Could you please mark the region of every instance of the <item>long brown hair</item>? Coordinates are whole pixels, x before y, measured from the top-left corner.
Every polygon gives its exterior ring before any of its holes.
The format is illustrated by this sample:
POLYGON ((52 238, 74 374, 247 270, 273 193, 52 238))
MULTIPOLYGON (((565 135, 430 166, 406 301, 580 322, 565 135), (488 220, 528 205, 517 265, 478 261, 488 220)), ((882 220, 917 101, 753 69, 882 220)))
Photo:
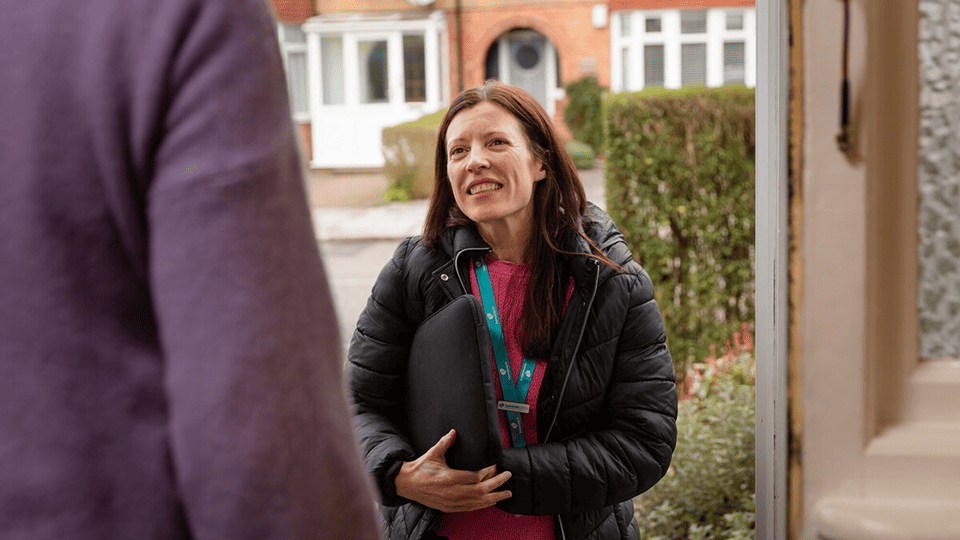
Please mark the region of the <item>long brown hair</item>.
POLYGON ((500 106, 517 119, 532 155, 545 165, 546 178, 536 183, 532 203, 535 228, 525 252, 525 259, 534 265, 526 288, 521 316, 522 326, 517 331, 526 357, 548 359, 553 336, 562 318, 570 272, 563 255, 573 255, 558 248, 558 240, 564 231, 571 231, 586 239, 596 254, 591 256, 617 268, 582 232, 582 221, 587 209, 585 192, 574 165, 543 108, 532 96, 518 88, 489 80, 482 85, 463 91, 451 104, 439 128, 435 158, 435 183, 424 228, 423 243, 434 248, 442 231, 448 227, 473 223, 457 206, 447 172, 446 136, 449 125, 458 113, 482 102, 490 102, 500 106))

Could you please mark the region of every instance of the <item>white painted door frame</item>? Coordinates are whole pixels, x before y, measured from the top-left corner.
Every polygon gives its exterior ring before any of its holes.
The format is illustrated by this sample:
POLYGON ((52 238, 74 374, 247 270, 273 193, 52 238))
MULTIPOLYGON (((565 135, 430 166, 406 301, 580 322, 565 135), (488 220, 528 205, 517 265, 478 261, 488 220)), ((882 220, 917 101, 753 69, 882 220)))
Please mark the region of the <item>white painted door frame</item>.
POLYGON ((789 10, 786 0, 762 0, 757 3, 756 169, 756 366, 756 507, 757 511, 756 540, 778 540, 787 538, 789 425, 788 408, 788 335, 789 321, 788 298, 788 164, 789 74, 789 10))

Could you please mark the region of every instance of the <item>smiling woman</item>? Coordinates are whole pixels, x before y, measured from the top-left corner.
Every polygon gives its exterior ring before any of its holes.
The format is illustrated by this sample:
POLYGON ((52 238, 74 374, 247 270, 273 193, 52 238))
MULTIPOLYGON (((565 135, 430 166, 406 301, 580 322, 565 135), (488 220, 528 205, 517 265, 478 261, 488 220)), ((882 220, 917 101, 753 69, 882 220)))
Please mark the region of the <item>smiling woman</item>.
POLYGON ((517 119, 502 107, 490 102, 482 102, 456 116, 447 128, 447 173, 457 206, 474 222, 498 259, 519 263, 523 263, 529 234, 533 227, 532 199, 535 183, 544 179, 545 164, 533 155, 517 119))
MULTIPOLYGON (((367 463, 381 493, 388 539, 448 538, 453 539, 640 539, 631 499, 656 483, 667 470, 676 441, 677 398, 674 372, 650 278, 632 258, 618 229, 604 212, 588 202, 575 168, 544 109, 527 92, 492 81, 464 92, 452 103, 440 127, 437 140, 434 189, 423 236, 405 238, 380 275, 357 326, 348 355, 350 385, 356 405, 356 423, 367 463), (476 472, 451 469, 444 456, 453 445, 475 445, 451 430, 424 453, 415 451, 409 437, 410 423, 428 421, 407 417, 405 387, 412 340, 422 322, 464 294, 479 297, 492 345, 488 369, 496 388, 486 393, 483 381, 476 384, 498 421, 500 444, 488 450, 492 460, 476 472)), ((428 383, 443 387, 472 388, 437 379, 428 383)), ((451 426, 431 426, 440 434, 451 426)))

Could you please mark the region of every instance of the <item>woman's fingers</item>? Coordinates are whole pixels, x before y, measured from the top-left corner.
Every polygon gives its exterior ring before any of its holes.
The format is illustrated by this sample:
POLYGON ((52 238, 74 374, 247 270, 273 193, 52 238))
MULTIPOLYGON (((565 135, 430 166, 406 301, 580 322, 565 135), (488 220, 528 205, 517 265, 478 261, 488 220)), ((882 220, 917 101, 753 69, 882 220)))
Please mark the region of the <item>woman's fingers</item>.
POLYGON ((445 462, 445 454, 452 445, 456 437, 456 432, 452 428, 449 432, 439 439, 439 441, 424 454, 423 458, 428 459, 445 462))
POLYGON ((509 471, 504 471, 504 472, 483 481, 480 484, 485 491, 492 492, 500 487, 513 476, 509 471))
POLYGON ((480 481, 484 481, 496 475, 496 465, 492 465, 478 471, 480 476, 480 481))
POLYGON ((508 491, 496 491, 513 475, 508 471, 497 474, 496 464, 477 471, 452 470, 446 463, 444 456, 454 441, 457 434, 452 429, 416 461, 403 463, 395 482, 398 495, 445 512, 461 512, 486 508, 513 495, 508 491))

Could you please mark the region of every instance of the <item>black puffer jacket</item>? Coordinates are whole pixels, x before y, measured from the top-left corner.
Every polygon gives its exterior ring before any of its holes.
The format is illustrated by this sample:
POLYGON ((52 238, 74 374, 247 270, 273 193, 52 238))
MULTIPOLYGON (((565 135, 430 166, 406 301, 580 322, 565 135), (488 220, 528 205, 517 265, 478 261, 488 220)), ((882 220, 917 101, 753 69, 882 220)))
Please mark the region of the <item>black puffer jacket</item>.
MULTIPOLYGON (((510 470, 513 476, 505 486, 514 495, 497 506, 513 514, 554 515, 567 540, 640 539, 630 499, 654 485, 666 473, 676 441, 677 399, 674 368, 665 341, 664 327, 648 275, 633 260, 611 218, 592 205, 583 230, 613 261, 624 267, 622 273, 585 256, 571 257, 574 290, 555 340, 538 400, 538 440, 546 442, 515 449, 504 449, 497 471, 510 470)), ((350 345, 348 376, 356 407, 355 423, 367 464, 379 489, 389 539, 418 539, 435 525, 441 513, 397 496, 394 481, 402 462, 418 458, 399 428, 403 379, 411 338, 421 321, 469 289, 468 266, 473 257, 490 250, 472 226, 444 231, 438 249, 427 249, 414 237, 404 240, 378 278, 350 345)), ((565 251, 589 253, 588 244, 572 233, 561 241, 565 251)))

